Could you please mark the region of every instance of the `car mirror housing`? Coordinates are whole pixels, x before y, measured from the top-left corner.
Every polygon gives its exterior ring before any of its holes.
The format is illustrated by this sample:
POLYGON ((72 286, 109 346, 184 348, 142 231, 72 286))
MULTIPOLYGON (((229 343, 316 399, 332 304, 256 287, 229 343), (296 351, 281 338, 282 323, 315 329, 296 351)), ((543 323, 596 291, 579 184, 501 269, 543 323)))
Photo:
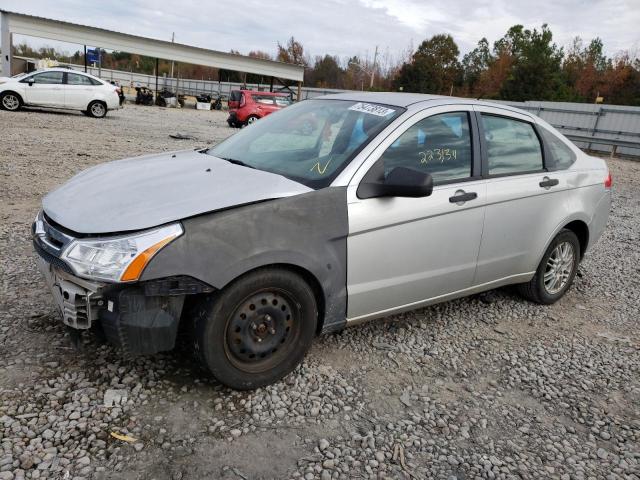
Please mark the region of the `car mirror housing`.
POLYGON ((424 197, 431 195, 433 190, 433 178, 429 173, 417 171, 406 167, 395 167, 384 179, 384 175, 378 175, 377 179, 368 179, 369 175, 365 176, 362 182, 358 188, 357 194, 359 198, 400 197, 411 197, 415 198, 424 197))

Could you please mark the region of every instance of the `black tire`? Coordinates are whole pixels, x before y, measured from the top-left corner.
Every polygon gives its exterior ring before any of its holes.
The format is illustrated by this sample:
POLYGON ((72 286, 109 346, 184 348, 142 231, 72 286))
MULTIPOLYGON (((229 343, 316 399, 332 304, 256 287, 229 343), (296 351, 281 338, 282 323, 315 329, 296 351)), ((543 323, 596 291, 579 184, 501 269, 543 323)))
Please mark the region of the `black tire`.
POLYGON ((9 111, 16 111, 20 109, 23 105, 23 101, 20 95, 12 91, 3 92, 0 96, 0 108, 9 111))
POLYGON ((199 359, 218 381, 234 389, 247 390, 258 388, 275 382, 287 375, 302 361, 312 342, 315 335, 318 316, 316 301, 312 290, 301 276, 287 269, 269 268, 254 271, 240 278, 218 293, 203 301, 197 311, 194 322, 194 351, 199 359))
POLYGON ((87 111, 88 115, 94 118, 103 118, 107 113, 107 107, 105 103, 100 101, 93 101, 88 104, 87 111))
POLYGON ((531 301, 541 304, 552 304, 559 300, 568 291, 572 284, 576 274, 580 258, 580 243, 575 233, 563 228, 553 240, 545 252, 533 278, 527 283, 518 285, 520 294, 531 301), (569 273, 563 276, 560 272, 561 277, 566 277, 564 284, 557 285, 558 291, 554 288, 550 290, 545 283, 545 274, 553 277, 552 267, 549 264, 551 257, 559 246, 564 244, 570 245, 571 251, 572 264, 569 272, 569 267, 563 269, 569 273))

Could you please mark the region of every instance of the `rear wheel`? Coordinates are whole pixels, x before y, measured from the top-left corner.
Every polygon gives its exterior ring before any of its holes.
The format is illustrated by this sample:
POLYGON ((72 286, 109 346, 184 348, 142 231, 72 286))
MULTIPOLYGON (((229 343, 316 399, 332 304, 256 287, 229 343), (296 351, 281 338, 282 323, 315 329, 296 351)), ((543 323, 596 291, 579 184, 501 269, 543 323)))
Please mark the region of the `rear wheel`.
POLYGON ((94 101, 89 104, 87 111, 89 115, 95 118, 102 118, 106 115, 107 111, 106 105, 102 102, 98 101, 94 101))
POLYGON ((230 387, 242 390, 253 389, 273 383, 288 374, 301 362, 309 348, 315 334, 318 314, 314 293, 301 276, 286 269, 263 269, 250 273, 234 282, 218 294, 204 301, 196 316, 194 332, 194 348, 200 360, 220 382, 230 387))
POLYGON ((554 239, 549 246, 538 267, 534 276, 530 282, 519 286, 520 292, 525 298, 541 304, 553 304, 562 297, 570 287, 575 277, 580 257, 580 246, 578 238, 571 230, 563 229, 554 239))
POLYGON ((260 119, 261 118, 255 115, 251 115, 247 118, 246 125, 250 125, 254 123, 260 119))
POLYGON ((0 104, 4 110, 12 111, 16 111, 20 109, 22 105, 22 101, 21 97, 17 94, 13 92, 4 92, 0 97, 0 104))

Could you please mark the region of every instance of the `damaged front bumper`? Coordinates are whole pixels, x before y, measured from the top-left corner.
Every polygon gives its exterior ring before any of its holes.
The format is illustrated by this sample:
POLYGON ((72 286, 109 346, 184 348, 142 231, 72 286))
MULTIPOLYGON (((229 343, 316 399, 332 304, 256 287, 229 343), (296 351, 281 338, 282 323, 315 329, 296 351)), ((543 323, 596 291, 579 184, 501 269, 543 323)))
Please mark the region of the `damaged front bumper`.
POLYGON ((101 329, 110 343, 130 355, 150 354, 173 349, 186 296, 196 294, 213 292, 213 288, 191 277, 179 276, 134 283, 111 283, 90 281, 76 276, 70 266, 59 258, 63 250, 75 238, 68 233, 50 224, 45 219, 42 225, 34 225, 33 234, 34 249, 39 256, 38 264, 62 316, 64 325, 77 330, 85 330, 96 327, 101 329))

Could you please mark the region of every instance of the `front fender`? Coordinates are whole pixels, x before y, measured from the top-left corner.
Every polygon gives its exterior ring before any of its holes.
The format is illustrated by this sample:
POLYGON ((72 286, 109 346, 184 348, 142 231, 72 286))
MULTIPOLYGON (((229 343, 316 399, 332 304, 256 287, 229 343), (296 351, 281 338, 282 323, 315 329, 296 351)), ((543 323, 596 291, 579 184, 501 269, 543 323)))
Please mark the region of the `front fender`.
POLYGON ((304 269, 315 277, 322 289, 325 308, 323 330, 343 327, 346 317, 346 240, 348 233, 346 187, 332 187, 291 197, 242 206, 220 212, 203 215, 183 220, 184 235, 160 251, 143 272, 141 280, 148 280, 176 275, 189 275, 219 289, 223 288, 236 278, 256 268, 276 264, 288 264, 304 269))

